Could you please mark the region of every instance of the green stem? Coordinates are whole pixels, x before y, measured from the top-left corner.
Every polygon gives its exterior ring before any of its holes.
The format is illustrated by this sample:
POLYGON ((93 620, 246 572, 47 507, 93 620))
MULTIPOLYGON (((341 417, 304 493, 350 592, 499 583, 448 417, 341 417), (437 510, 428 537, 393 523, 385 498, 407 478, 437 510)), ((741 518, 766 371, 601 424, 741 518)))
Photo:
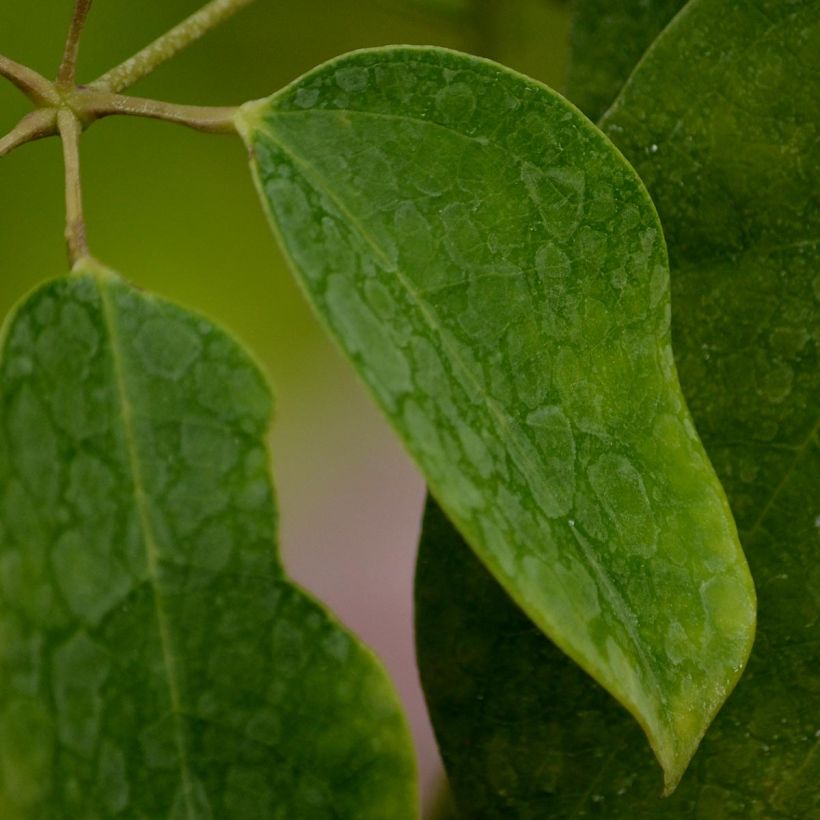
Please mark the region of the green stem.
POLYGON ((19 146, 57 133, 57 113, 53 108, 35 110, 24 116, 15 128, 0 139, 0 157, 3 157, 19 146))
POLYGON ((58 85, 68 88, 74 85, 76 74, 76 67, 80 41, 86 19, 91 7, 92 0, 75 0, 75 6, 65 46, 63 58, 58 72, 57 81, 58 85))
POLYGON ((159 66, 199 39, 212 29, 243 8, 249 5, 254 0, 213 0, 208 4, 132 57, 109 71, 92 83, 93 88, 113 92, 118 92, 132 85, 155 70, 159 66))
POLYGON ((83 121, 87 122, 107 116, 121 115, 151 118, 180 124, 201 131, 212 133, 236 133, 234 118, 237 109, 233 107, 207 107, 188 105, 180 105, 151 100, 96 91, 92 89, 84 90, 80 89, 71 99, 72 107, 83 121))
POLYGON ((57 115, 59 131, 62 140, 65 168, 66 222, 65 236, 69 258, 72 267, 89 255, 83 209, 80 170, 79 143, 82 127, 76 115, 67 109, 62 109, 57 115))
POLYGON ((4 77, 10 81, 32 101, 38 106, 53 105, 59 105, 60 99, 52 83, 35 71, 0 54, 0 77, 4 77))

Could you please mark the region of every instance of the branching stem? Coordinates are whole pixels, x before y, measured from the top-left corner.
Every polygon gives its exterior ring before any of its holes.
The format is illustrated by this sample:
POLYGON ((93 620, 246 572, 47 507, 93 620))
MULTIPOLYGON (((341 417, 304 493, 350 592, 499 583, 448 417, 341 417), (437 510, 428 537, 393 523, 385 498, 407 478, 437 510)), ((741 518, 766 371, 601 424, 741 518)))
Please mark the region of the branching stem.
POLYGON ((62 140, 65 169, 66 223, 65 235, 70 263, 72 267, 89 255, 87 243, 83 209, 80 170, 79 141, 82 130, 81 124, 73 112, 63 109, 57 114, 59 131, 62 140))
POLYGON ((129 59, 107 72, 91 84, 95 88, 112 92, 118 92, 132 85, 155 70, 156 68, 199 39, 212 29, 249 4, 254 0, 213 0, 205 6, 129 59))
POLYGON ((47 108, 37 110, 26 115, 22 119, 14 129, 0 139, 0 157, 4 156, 19 146, 57 133, 57 112, 53 109, 47 108))
POLYGON ((37 72, 4 56, 0 55, 0 76, 4 77, 11 82, 37 106, 43 106, 59 104, 59 97, 52 83, 37 72))
POLYGON ((74 85, 76 74, 76 67, 80 41, 85 22, 91 7, 92 0, 75 0, 75 6, 65 46, 64 53, 57 76, 57 84, 66 88, 74 85))
POLYGON ((148 117, 182 124, 198 130, 214 133, 235 133, 234 108, 178 105, 120 95, 119 91, 136 82, 254 0, 214 0, 131 58, 105 74, 90 86, 77 86, 76 69, 81 37, 93 0, 75 0, 73 15, 56 81, 52 83, 35 71, 0 54, 0 76, 8 79, 37 106, 37 110, 25 116, 12 131, 0 138, 0 158, 21 144, 58 133, 62 139, 65 169, 66 222, 65 238, 72 267, 89 255, 83 211, 79 143, 82 130, 97 119, 113 115, 148 117))

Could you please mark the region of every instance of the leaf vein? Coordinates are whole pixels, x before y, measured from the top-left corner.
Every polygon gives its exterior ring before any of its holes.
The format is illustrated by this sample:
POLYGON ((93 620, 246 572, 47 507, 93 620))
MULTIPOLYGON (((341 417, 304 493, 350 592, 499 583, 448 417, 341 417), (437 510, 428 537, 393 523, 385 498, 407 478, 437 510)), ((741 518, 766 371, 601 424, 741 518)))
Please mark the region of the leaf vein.
POLYGON ((96 277, 111 344, 112 365, 123 423, 128 462, 134 487, 134 495, 146 552, 147 568, 152 589, 164 668, 173 719, 175 743, 179 757, 183 791, 187 817, 191 820, 197 820, 192 801, 192 781, 182 722, 182 707, 176 662, 173 651, 171 632, 159 586, 159 570, 161 559, 148 508, 134 426, 134 415, 126 381, 120 335, 108 286, 102 275, 97 273, 96 277))
MULTIPOLYGON (((532 485, 530 476, 537 476, 539 471, 520 442, 521 434, 514 421, 488 394, 455 348, 450 344, 437 319, 418 291, 348 207, 344 201, 324 183, 320 172, 294 150, 272 126, 268 119, 258 126, 291 160, 317 190, 335 205, 386 268, 395 274, 397 280, 419 311, 430 328, 438 337, 449 358, 479 393, 484 396, 487 406, 501 427, 509 433, 508 440, 519 467, 536 503, 540 506, 544 493, 532 485)), ((651 659, 644 648, 636 628, 636 616, 632 609, 608 576, 593 550, 579 544, 579 549, 621 624, 630 638, 641 665, 655 691, 658 703, 667 722, 670 723, 670 709, 651 659)), ((595 677, 584 662, 577 658, 577 662, 595 677)), ((633 705, 623 702, 632 712, 633 705)), ((638 711, 634 711, 635 716, 640 720, 638 711)))

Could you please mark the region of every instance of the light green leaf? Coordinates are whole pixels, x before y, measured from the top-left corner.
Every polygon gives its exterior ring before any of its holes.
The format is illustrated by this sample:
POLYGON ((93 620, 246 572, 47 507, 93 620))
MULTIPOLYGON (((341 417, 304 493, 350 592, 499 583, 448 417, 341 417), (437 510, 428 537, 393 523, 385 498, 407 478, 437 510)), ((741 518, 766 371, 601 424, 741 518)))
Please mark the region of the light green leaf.
POLYGON ((670 240, 675 347, 685 394, 733 506, 759 593, 759 634, 746 674, 710 730, 675 795, 658 804, 656 778, 631 720, 545 639, 504 594, 439 513, 429 509, 420 555, 417 585, 419 662, 437 733, 460 806, 467 817, 563 817, 597 813, 604 817, 804 818, 820 812, 820 661, 817 538, 820 456, 817 445, 818 372, 816 168, 818 16, 816 3, 693 1, 651 48, 603 125, 648 182, 670 240))
POLYGON ((0 814, 4 820, 119 817, 181 820, 318 817, 415 818, 414 766, 408 732, 395 695, 379 662, 321 607, 286 579, 276 551, 276 518, 266 441, 272 401, 262 374, 237 343, 209 321, 139 292, 91 262, 76 274, 47 283, 20 306, 5 325, 0 375, 0 814))
POLYGON ((566 87, 566 95, 593 120, 598 120, 615 98, 642 55, 673 17, 686 4, 686 0, 575 0, 570 39, 571 46, 566 87))
POLYGON ((541 629, 623 703, 644 727, 672 788, 745 663, 753 632, 755 596, 726 502, 685 409, 671 357, 667 258, 655 211, 634 172, 593 126, 556 93, 496 64, 439 49, 395 48, 358 52, 322 66, 271 98, 242 107, 238 118, 264 204, 313 306, 355 365, 425 473, 432 491, 483 562, 541 629), (685 638, 669 643, 670 632, 685 638))

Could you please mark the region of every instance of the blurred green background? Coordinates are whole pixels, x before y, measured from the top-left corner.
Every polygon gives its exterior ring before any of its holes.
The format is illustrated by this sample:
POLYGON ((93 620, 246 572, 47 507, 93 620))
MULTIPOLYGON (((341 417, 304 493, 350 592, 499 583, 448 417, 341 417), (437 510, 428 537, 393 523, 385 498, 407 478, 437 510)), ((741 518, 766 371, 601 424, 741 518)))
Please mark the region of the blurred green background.
MULTIPOLYGON (((109 119, 96 124, 82 139, 82 157, 89 242, 94 255, 135 283, 211 316, 239 335, 264 365, 279 396, 273 448, 282 517, 282 548, 290 573, 334 608, 385 660, 407 705, 416 735, 424 792, 429 794, 439 767, 417 680, 412 649, 412 573, 424 485, 346 364, 319 329, 282 260, 257 201, 239 139, 203 135, 169 124, 133 119, 109 119)), ((568 4, 559 0, 260 0, 128 92, 181 103, 229 105, 268 95, 318 63, 351 49, 395 43, 440 45, 489 56, 561 89, 569 24, 568 4)), ((56 139, 24 146, 0 163, 0 310, 3 315, 34 285, 66 271, 61 154, 56 139)), ((196 0, 95 0, 82 45, 78 78, 88 82, 203 5, 196 0)), ((0 5, 0 52, 51 76, 55 74, 74 0, 1 0, 0 5)), ((7 83, 0 83, 0 132, 6 132, 28 109, 25 99, 7 83)))

